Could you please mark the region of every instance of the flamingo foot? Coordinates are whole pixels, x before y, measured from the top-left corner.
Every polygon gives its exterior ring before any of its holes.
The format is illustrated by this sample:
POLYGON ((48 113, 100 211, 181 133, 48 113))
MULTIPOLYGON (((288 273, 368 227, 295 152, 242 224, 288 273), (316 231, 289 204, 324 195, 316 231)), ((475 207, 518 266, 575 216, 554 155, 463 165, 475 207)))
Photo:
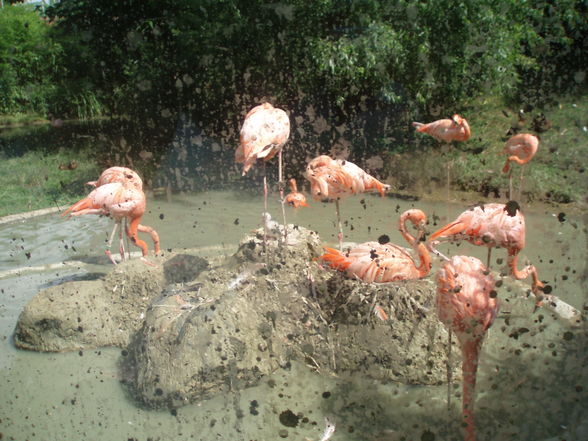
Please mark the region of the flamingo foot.
POLYGON ((111 250, 106 250, 105 253, 106 255, 114 265, 117 265, 117 263, 112 254, 110 251, 111 250))
POLYGON ((156 267, 158 265, 150 261, 145 257, 141 256, 143 257, 140 257, 140 260, 145 264, 152 267, 156 267))

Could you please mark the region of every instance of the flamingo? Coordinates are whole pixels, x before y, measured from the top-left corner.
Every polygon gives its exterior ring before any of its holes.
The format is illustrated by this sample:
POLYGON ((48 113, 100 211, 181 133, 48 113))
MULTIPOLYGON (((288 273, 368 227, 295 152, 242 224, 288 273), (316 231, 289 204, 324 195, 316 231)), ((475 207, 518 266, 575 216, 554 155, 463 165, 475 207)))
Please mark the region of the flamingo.
MULTIPOLYGON (((243 177, 259 158, 264 160, 264 212, 268 213, 268 206, 267 202, 268 194, 267 178, 265 171, 265 163, 278 153, 279 180, 280 196, 284 221, 285 241, 287 237, 287 232, 282 183, 283 178, 282 163, 282 150, 289 137, 290 129, 290 122, 288 116, 284 110, 275 107, 266 102, 251 109, 247 114, 240 132, 240 143, 235 153, 235 161, 243 164, 243 177)), ((264 250, 267 246, 267 231, 264 230, 264 250)))
POLYGON ((289 185, 291 192, 286 196, 285 201, 287 204, 295 208, 306 207, 308 206, 306 201, 306 197, 302 193, 298 192, 297 187, 296 180, 293 178, 289 180, 289 185))
POLYGON ((331 201, 335 200, 339 231, 338 237, 339 239, 339 247, 342 251, 342 243, 343 237, 340 213, 339 200, 343 197, 369 191, 378 191, 382 197, 390 186, 381 182, 367 173, 355 164, 345 160, 336 160, 326 155, 320 155, 309 162, 306 170, 305 177, 310 181, 313 198, 318 201, 326 200, 331 201))
POLYGON ((512 172, 510 162, 515 162, 521 165, 520 183, 519 190, 519 198, 522 193, 522 189, 524 166, 527 163, 533 158, 537 151, 539 146, 539 139, 534 135, 526 133, 522 133, 513 136, 507 141, 502 152, 508 156, 502 171, 504 173, 509 173, 509 199, 513 199, 512 172))
MULTIPOLYGON (((120 183, 126 186, 131 186, 142 191, 143 187, 143 183, 141 178, 138 173, 131 169, 126 167, 115 166, 104 170, 96 181, 90 181, 85 184, 94 187, 99 187, 105 184, 112 183, 120 183)), ((119 250, 121 250, 121 256, 123 256, 124 247, 123 240, 122 227, 119 231, 119 250)), ((122 226, 122 222, 115 222, 110 238, 110 244, 119 226, 122 226)))
MULTIPOLYGON (((428 134, 437 140, 448 144, 454 141, 458 141, 460 142, 467 141, 471 136, 471 132, 470 127, 466 119, 455 113, 450 119, 443 119, 428 123, 413 122, 412 124, 416 129, 417 132, 428 134)), ((449 200, 450 172, 451 162, 448 162, 447 167, 447 197, 449 200)))
POLYGON ((444 226, 435 232, 429 237, 430 247, 433 251, 439 254, 432 246, 432 242, 439 239, 465 239, 473 244, 488 247, 488 256, 487 265, 490 266, 491 248, 496 247, 506 248, 508 253, 508 264, 512 275, 518 280, 526 279, 530 274, 532 278, 532 292, 537 295, 544 285, 539 279, 536 268, 532 265, 527 265, 523 270, 518 270, 517 265, 518 255, 525 245, 525 219, 517 202, 512 201, 506 204, 496 203, 477 205, 470 208, 462 213, 452 222, 444 226))
POLYGON ((413 122, 412 125, 416 128, 417 132, 425 133, 433 137, 439 141, 442 141, 448 144, 454 141, 467 141, 471 135, 470 127, 466 119, 455 113, 450 119, 443 119, 428 123, 413 122))
MULTIPOLYGON (((148 245, 138 237, 138 232, 144 232, 149 234, 153 240, 156 255, 160 252, 159 236, 154 229, 148 226, 141 225, 140 221, 146 209, 146 200, 144 192, 132 185, 128 185, 118 182, 102 184, 96 188, 85 198, 74 204, 65 211, 62 215, 77 216, 90 214, 110 216, 114 219, 117 225, 121 223, 123 219, 128 219, 129 223, 126 229, 126 233, 133 243, 142 249, 142 260, 146 263, 152 265, 146 258, 148 251, 148 245)), ((110 249, 116 227, 112 233, 108 242, 108 247, 105 253, 114 264, 117 263, 111 254, 110 249)), ((120 247, 121 257, 124 261, 124 248, 121 238, 120 247)))
POLYGON ((401 214, 399 222, 399 230, 404 238, 411 246, 419 257, 420 265, 416 265, 411 255, 405 248, 390 243, 368 242, 357 245, 344 253, 332 248, 325 248, 326 252, 319 259, 328 263, 332 268, 345 272, 348 277, 353 277, 369 283, 382 283, 402 280, 422 278, 429 274, 431 267, 431 259, 427 248, 420 238, 424 232, 426 221, 426 216, 424 212, 418 209, 410 209, 401 214), (416 239, 407 230, 408 220, 419 230, 419 235, 416 239))
POLYGON ((439 318, 449 330, 450 338, 452 332, 456 334, 462 351, 462 377, 463 385, 462 408, 465 436, 465 441, 475 441, 475 433, 474 410, 476 375, 482 344, 488 329, 492 324, 497 314, 499 306, 494 289, 495 282, 491 274, 479 259, 468 256, 455 256, 442 265, 437 274, 437 288, 436 307, 439 318))

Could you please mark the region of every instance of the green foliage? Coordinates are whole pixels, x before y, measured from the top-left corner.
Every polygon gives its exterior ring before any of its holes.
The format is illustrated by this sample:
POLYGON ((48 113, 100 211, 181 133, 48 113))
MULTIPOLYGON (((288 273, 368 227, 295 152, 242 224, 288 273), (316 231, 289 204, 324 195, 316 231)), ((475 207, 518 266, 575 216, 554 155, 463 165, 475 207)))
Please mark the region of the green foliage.
POLYGON ((61 51, 61 47, 48 38, 49 26, 33 9, 25 5, 11 5, 0 9, 0 112, 5 113, 24 111, 46 113, 50 98, 54 91, 53 79, 58 74, 61 51))
POLYGON ((84 151, 82 155, 77 154, 74 156, 71 151, 62 150, 54 153, 44 153, 40 151, 29 151, 22 156, 10 158, 0 154, 0 199, 2 203, 0 209, 0 216, 55 206, 63 206, 74 202, 84 196, 87 191, 83 184, 88 180, 88 176, 98 176, 99 172, 89 151, 84 151), (76 170, 59 170, 59 164, 68 164, 73 158, 79 162, 76 170), (82 161, 81 157, 87 158, 82 161))
POLYGON ((40 19, 34 11, 21 6, 4 7, 0 15, 0 24, 9 31, 0 33, 0 112, 33 111, 50 112, 60 117, 90 118, 102 114, 127 115, 147 126, 173 128, 181 113, 191 113, 193 118, 218 133, 239 120, 244 110, 266 98, 294 111, 313 106, 327 117, 354 120, 367 107, 380 111, 403 127, 416 115, 422 120, 459 111, 479 95, 501 95, 517 101, 539 101, 555 91, 585 86, 587 58, 582 56, 588 32, 585 1, 565 0, 555 3, 542 0, 461 0, 429 0, 423 3, 406 0, 289 0, 269 4, 260 0, 123 0, 98 4, 89 0, 63 0, 46 9, 50 21, 40 19))

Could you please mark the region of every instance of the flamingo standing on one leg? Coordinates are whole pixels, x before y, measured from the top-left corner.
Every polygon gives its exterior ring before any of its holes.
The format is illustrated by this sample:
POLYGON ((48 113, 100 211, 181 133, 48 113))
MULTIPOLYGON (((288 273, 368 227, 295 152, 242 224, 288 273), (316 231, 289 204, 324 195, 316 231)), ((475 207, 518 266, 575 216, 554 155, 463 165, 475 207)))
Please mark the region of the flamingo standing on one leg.
POLYGON ((302 193, 298 192, 296 181, 294 178, 289 180, 289 186, 291 191, 285 198, 285 203, 295 208, 306 207, 308 206, 305 195, 302 193))
POLYGON ((527 163, 533 158, 537 151, 539 146, 539 139, 534 135, 526 133, 522 133, 513 136, 507 141, 503 150, 503 153, 507 155, 507 159, 503 168, 503 173, 509 173, 509 199, 513 199, 512 170, 509 162, 516 162, 521 165, 521 169, 519 191, 519 199, 522 193, 522 189, 524 166, 527 163))
MULTIPOLYGON (((259 158, 264 160, 264 212, 268 213, 267 202, 268 192, 267 179, 265 171, 265 162, 279 154, 279 185, 284 223, 285 241, 287 237, 287 227, 285 213, 282 182, 283 178, 282 161, 282 150, 289 137, 290 129, 290 122, 288 116, 284 110, 277 108, 266 102, 251 109, 247 114, 240 132, 240 144, 235 153, 235 161, 243 164, 243 177, 259 158)), ((267 231, 264 230, 264 249, 267 249, 267 231)))
POLYGON ((494 280, 491 274, 479 259, 467 256, 455 256, 442 265, 437 274, 437 296, 436 303, 438 316, 451 333, 456 333, 462 352, 462 368, 463 384, 462 411, 465 435, 465 441, 475 441, 475 432, 474 411, 476 376, 480 353, 484 337, 488 329, 492 324, 498 311, 498 303, 494 289, 494 280))
POLYGON ((436 240, 443 239, 449 240, 456 239, 464 239, 475 245, 488 246, 488 267, 489 265, 491 248, 496 247, 506 248, 508 252, 508 263, 511 273, 516 279, 521 280, 531 275, 533 280, 532 285, 533 293, 539 298, 539 292, 544 285, 539 279, 536 267, 529 265, 518 271, 517 264, 518 255, 525 245, 525 220, 519 206, 516 202, 512 201, 506 204, 494 203, 474 206, 462 213, 452 222, 433 233, 429 238, 430 243, 436 240))
POLYGON ((355 164, 345 160, 336 160, 326 155, 322 155, 311 160, 307 166, 305 177, 310 181, 312 194, 314 199, 320 201, 335 201, 339 232, 338 236, 339 240, 339 247, 342 251, 342 243, 343 237, 340 213, 339 201, 342 197, 370 191, 378 191, 382 197, 390 186, 381 182, 367 173, 355 164))
MULTIPOLYGON (((458 141, 460 142, 467 141, 471 136, 471 132, 470 127, 466 119, 455 113, 450 119, 443 119, 428 123, 413 122, 412 124, 416 129, 417 132, 428 134, 437 140, 444 143, 449 144, 454 141, 458 141)), ((447 162, 447 197, 449 200, 450 170, 451 162, 447 162)))
POLYGON ((429 252, 424 243, 419 240, 423 234, 426 222, 426 216, 424 212, 418 209, 409 209, 402 214, 399 221, 399 229, 401 233, 417 254, 420 262, 420 266, 416 265, 410 253, 404 248, 391 243, 367 242, 355 246, 346 252, 342 252, 331 248, 325 248, 326 252, 319 259, 328 263, 332 268, 345 272, 347 276, 357 278, 365 282, 383 283, 401 280, 424 278, 431 270, 431 260, 429 252), (406 225, 408 221, 418 228, 420 234, 415 238, 409 233, 406 225))
MULTIPOLYGON (((149 233, 153 241, 156 254, 160 252, 159 236, 154 229, 148 226, 141 225, 140 221, 146 209, 146 199, 143 191, 132 185, 127 185, 117 182, 101 185, 94 190, 85 198, 68 208, 63 215, 77 216, 91 214, 111 216, 118 225, 124 219, 128 219, 129 223, 126 228, 126 233, 133 243, 142 249, 142 260, 146 263, 151 264, 146 258, 148 251, 148 245, 138 237, 138 232, 144 232, 149 233)), ((115 230, 113 230, 108 243, 106 254, 115 265, 116 262, 111 254, 110 249, 115 230)), ((121 249, 121 257, 124 261, 124 249, 121 249)))

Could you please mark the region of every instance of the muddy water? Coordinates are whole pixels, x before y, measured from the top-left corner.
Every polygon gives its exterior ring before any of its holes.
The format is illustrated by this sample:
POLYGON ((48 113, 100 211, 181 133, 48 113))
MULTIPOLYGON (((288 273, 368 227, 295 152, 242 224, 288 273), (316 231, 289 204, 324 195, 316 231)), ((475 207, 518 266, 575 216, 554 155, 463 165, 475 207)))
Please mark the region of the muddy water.
MULTIPOLYGON (((56 214, 0 226, 0 439, 170 440, 277 440, 320 440, 326 415, 338 424, 333 440, 460 439, 459 416, 459 387, 456 382, 449 411, 446 404, 447 386, 421 387, 374 383, 357 374, 326 378, 297 362, 250 389, 234 388, 231 394, 175 410, 153 411, 138 407, 122 388, 117 364, 126 352, 110 348, 62 354, 41 354, 16 350, 10 340, 20 310, 38 290, 67 280, 95 277, 111 268, 102 251, 112 223, 107 219, 92 217, 64 220, 56 214), (20 274, 6 273, 20 267, 20 274)), ((572 327, 543 310, 533 311, 533 301, 522 298, 519 292, 499 291, 503 309, 486 339, 478 378, 477 417, 481 440, 509 440, 588 439, 588 381, 585 327, 572 327)), ((158 229, 164 249, 202 247, 202 254, 231 254, 242 236, 259 224, 263 203, 259 196, 227 192, 174 196, 171 202, 150 199, 144 223, 158 229)), ((521 257, 536 264, 541 278, 553 288, 552 292, 579 309, 588 304, 586 273, 587 247, 586 220, 565 212, 526 206, 527 246, 521 257)), ((367 196, 348 199, 341 204, 346 241, 372 240, 385 233, 396 243, 403 243, 395 225, 400 212, 415 205, 429 213, 432 231, 465 210, 466 204, 426 203, 367 196)), ((295 211, 287 209, 287 221, 316 230, 326 243, 336 244, 334 205, 314 203, 311 208, 295 211)), ((485 261, 487 250, 464 244, 439 247, 443 252, 475 255, 485 261)), ((505 250, 493 251, 493 268, 499 270, 506 262, 505 250)), ((275 220, 281 220, 281 210, 275 194, 270 199, 270 210, 275 220)), ((456 349, 452 361, 458 363, 456 349)))

